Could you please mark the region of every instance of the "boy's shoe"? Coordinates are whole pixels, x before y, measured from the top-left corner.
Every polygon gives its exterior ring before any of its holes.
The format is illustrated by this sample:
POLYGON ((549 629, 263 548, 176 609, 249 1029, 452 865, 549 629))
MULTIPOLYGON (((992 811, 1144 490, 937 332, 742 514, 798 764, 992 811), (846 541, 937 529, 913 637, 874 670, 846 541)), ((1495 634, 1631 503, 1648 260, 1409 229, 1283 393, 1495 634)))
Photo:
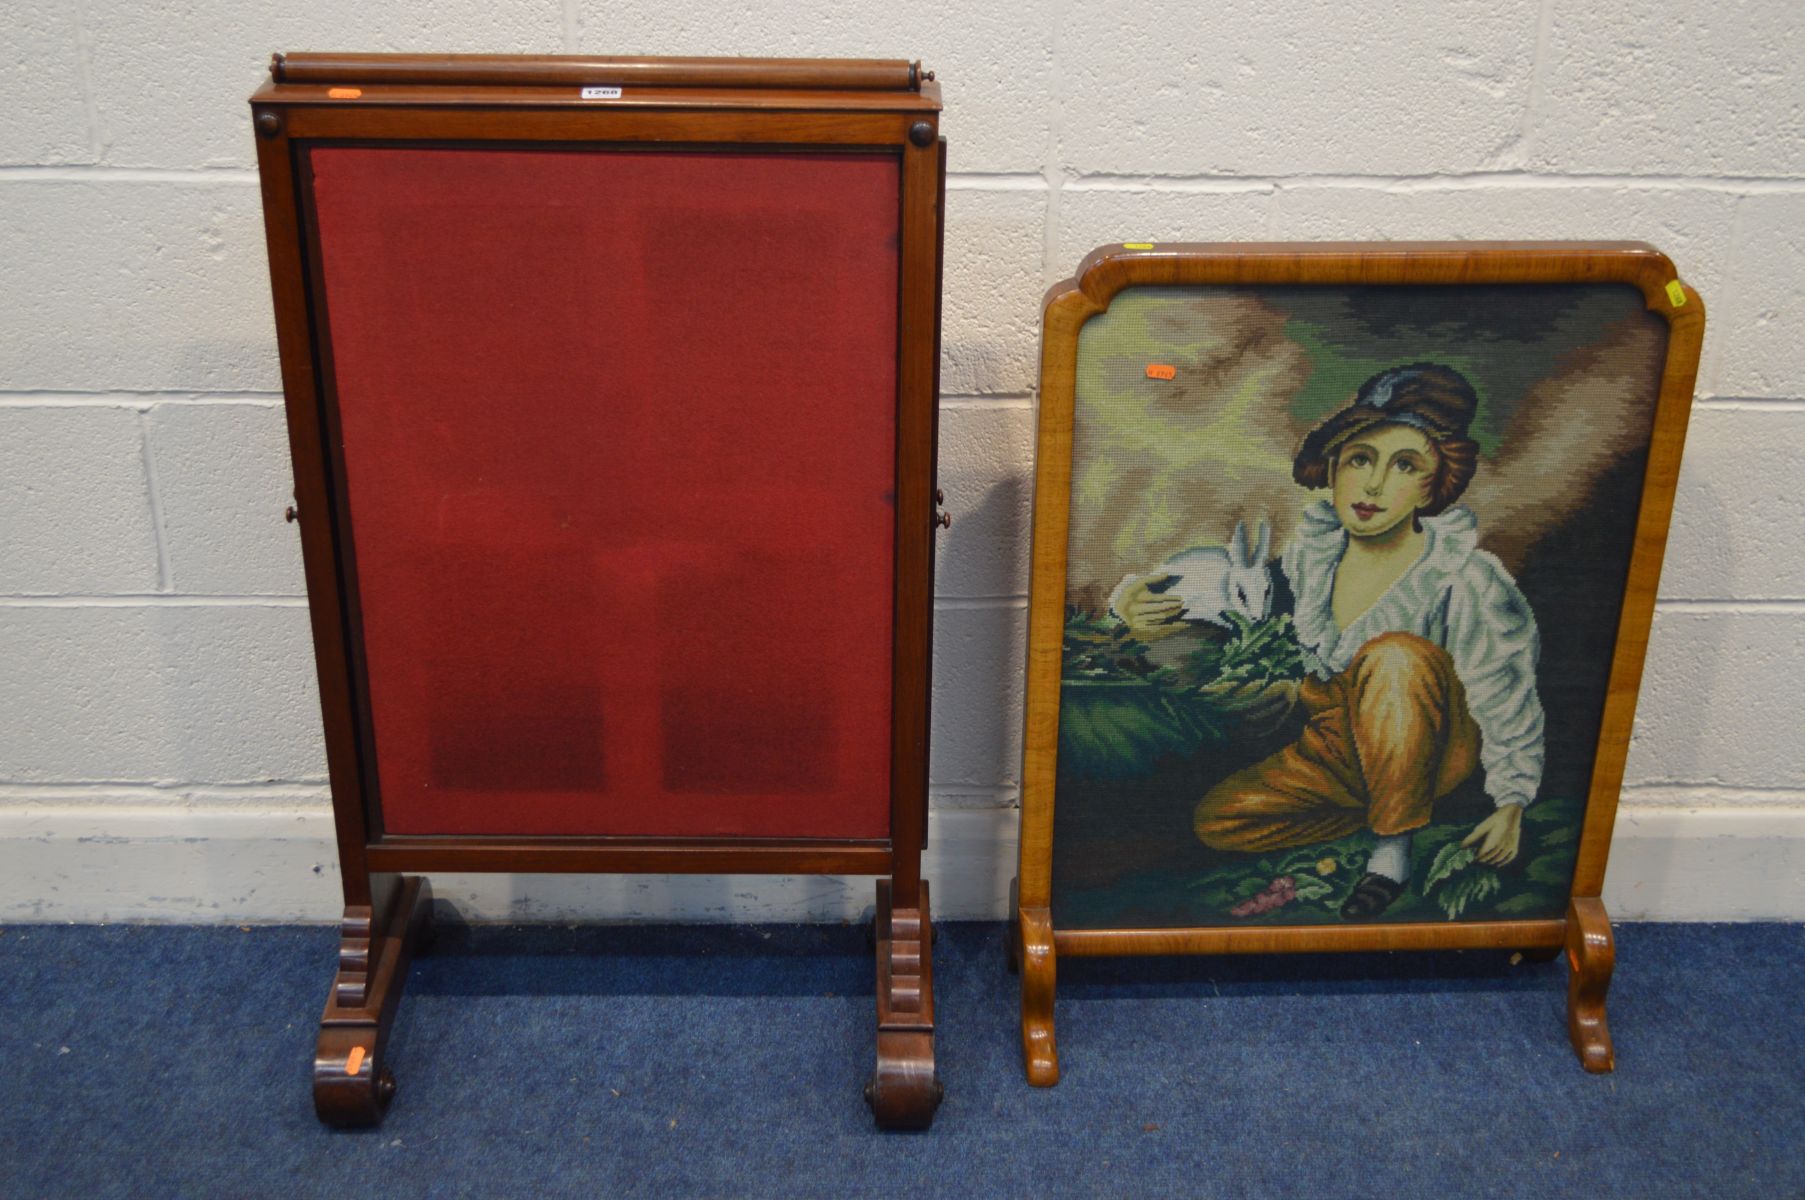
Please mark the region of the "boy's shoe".
POLYGON ((1359 920, 1377 916, 1388 908, 1405 891, 1405 885, 1382 875, 1369 872, 1358 881, 1339 912, 1344 919, 1359 920))

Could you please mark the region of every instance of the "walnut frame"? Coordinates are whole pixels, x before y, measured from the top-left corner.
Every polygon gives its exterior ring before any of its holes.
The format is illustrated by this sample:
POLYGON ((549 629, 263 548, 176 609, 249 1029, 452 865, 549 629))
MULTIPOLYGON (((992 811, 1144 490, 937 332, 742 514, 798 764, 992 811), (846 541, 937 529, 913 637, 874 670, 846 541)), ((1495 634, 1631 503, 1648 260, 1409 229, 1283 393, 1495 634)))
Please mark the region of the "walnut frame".
POLYGON ((1570 969, 1568 1034, 1585 1070, 1604 1073, 1615 1066, 1603 1002, 1614 960, 1610 925, 1600 898, 1695 382, 1705 317, 1703 302, 1655 247, 1635 242, 1168 244, 1138 248, 1105 246, 1085 257, 1075 277, 1051 288, 1044 300, 1018 878, 1012 896, 1010 958, 1020 973, 1022 1046, 1028 1080, 1049 1087, 1060 1077, 1053 1021, 1058 956, 1101 956, 1480 948, 1520 949, 1544 958, 1565 947, 1570 969), (1564 919, 1151 929, 1055 929, 1052 917, 1052 843, 1070 505, 1075 374, 1080 329, 1132 285, 1259 285, 1537 284, 1618 283, 1632 285, 1670 326, 1635 536, 1567 913, 1564 919))

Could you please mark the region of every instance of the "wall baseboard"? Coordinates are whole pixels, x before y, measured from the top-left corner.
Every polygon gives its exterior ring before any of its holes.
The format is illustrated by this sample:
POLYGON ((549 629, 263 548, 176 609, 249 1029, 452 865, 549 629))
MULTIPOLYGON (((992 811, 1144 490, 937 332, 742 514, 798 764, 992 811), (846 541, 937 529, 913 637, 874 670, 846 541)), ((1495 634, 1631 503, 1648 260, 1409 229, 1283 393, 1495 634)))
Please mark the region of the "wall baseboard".
MULTIPOLYGON (((331 812, 323 808, 253 811, 226 806, 75 805, 0 807, 0 922, 290 923, 336 921, 341 906, 331 812)), ((1614 919, 1682 921, 1805 920, 1805 808, 1773 806, 1708 808, 1623 807, 1620 812, 1604 897, 1614 919)), ((434 875, 434 893, 472 921, 678 920, 728 922, 827 922, 859 919, 874 903, 871 880, 852 877, 694 876, 434 875)), ((1002 918, 1015 865, 1017 813, 1009 809, 936 811, 923 864, 937 917, 949 919, 1002 918)))

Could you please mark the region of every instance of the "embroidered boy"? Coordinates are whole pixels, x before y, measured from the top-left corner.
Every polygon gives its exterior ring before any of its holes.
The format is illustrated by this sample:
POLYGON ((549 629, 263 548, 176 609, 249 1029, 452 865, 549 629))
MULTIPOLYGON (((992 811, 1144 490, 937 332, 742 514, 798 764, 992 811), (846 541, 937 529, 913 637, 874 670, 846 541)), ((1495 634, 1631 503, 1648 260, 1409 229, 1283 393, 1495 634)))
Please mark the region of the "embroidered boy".
MULTIPOLYGON (((1476 469, 1478 447, 1467 435, 1478 401, 1469 381, 1447 366, 1420 363, 1384 371, 1362 385, 1352 403, 1311 430, 1294 461, 1293 477, 1306 488, 1330 488, 1331 498, 1310 506, 1281 562, 1295 597, 1295 625, 1311 671, 1299 685, 1273 684, 1246 705, 1268 717, 1301 706, 1306 725, 1296 741, 1211 788, 1195 809, 1195 834, 1214 849, 1255 852, 1320 842, 1370 828, 1378 839, 1366 871, 1341 909, 1345 918, 1372 918, 1396 901, 1409 878, 1411 834, 1430 822, 1433 806, 1481 767, 1495 810, 1466 837, 1480 861, 1501 866, 1518 854, 1522 809, 1535 798, 1543 770, 1543 711, 1534 686, 1538 645, 1535 617, 1499 560, 1477 548, 1477 522, 1470 509, 1454 506, 1476 469)), ((1142 586, 1125 591, 1116 610, 1145 639, 1177 632, 1183 612, 1142 586)))

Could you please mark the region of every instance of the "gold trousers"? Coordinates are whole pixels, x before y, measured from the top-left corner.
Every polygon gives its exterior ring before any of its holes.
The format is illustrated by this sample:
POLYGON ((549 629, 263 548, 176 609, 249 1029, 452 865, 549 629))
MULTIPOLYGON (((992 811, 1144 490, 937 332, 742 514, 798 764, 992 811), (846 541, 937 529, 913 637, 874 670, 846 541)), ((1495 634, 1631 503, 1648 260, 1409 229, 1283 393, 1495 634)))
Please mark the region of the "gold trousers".
POLYGON ((1463 686, 1446 651, 1419 636, 1387 632, 1364 644, 1345 670, 1325 681, 1305 679, 1298 693, 1308 721, 1297 742, 1223 780, 1206 794, 1196 809, 1194 827, 1200 840, 1215 849, 1259 852, 1335 839, 1366 827, 1383 836, 1404 833, 1429 823, 1433 804, 1465 781, 1477 767, 1481 737, 1469 713, 1463 686))

